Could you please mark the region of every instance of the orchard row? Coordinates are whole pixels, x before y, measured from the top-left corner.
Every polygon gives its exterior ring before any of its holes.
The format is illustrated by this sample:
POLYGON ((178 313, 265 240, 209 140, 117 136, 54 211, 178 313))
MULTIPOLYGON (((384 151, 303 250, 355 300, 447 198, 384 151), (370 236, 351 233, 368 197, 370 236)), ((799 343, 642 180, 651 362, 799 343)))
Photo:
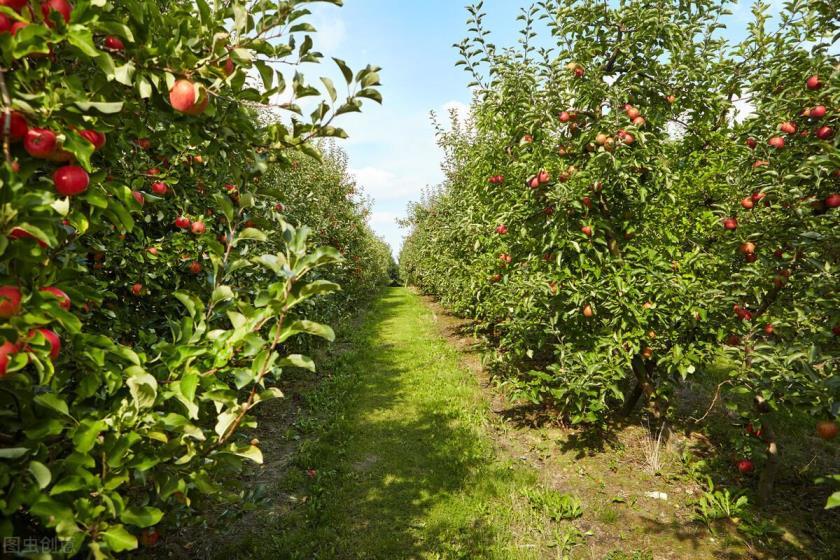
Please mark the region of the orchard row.
POLYGON ((551 406, 572 423, 601 425, 629 411, 642 398, 663 422, 672 412, 677 387, 705 378, 710 364, 726 364, 728 376, 719 380, 720 397, 745 429, 732 458, 733 469, 759 473, 761 495, 768 497, 779 464, 771 411, 798 409, 811 416, 814 436, 835 440, 840 409, 839 358, 840 206, 840 73, 836 54, 838 22, 828 2, 813 1, 797 4, 808 17, 784 11, 772 25, 759 9, 742 42, 708 40, 726 17, 725 2, 629 2, 610 9, 581 2, 551 2, 524 13, 523 44, 504 52, 487 41, 480 7, 471 7, 473 35, 459 46, 477 92, 468 121, 440 127, 439 141, 446 154, 446 183, 409 209, 411 230, 399 258, 404 277, 461 313, 477 320, 494 346, 493 364, 523 399, 551 406), (745 426, 761 430, 761 438, 751 437, 745 426), (535 48, 536 43, 555 45, 550 52, 535 48), (549 38, 540 35, 540 25, 547 25, 549 38))
POLYGON ((252 415, 258 403, 282 396, 283 372, 291 368, 316 369, 304 352, 316 337, 332 340, 331 327, 388 282, 391 261, 387 246, 365 225, 369 209, 357 194, 344 157, 327 139, 346 136, 333 122, 340 114, 360 110, 363 98, 379 101, 377 68, 367 67, 354 74, 341 59, 334 62, 347 84, 343 100, 327 76, 314 88, 301 72, 283 74, 278 68, 317 67, 322 57, 314 51, 306 0, 232 2, 129 0, 118 2, 0 0, 0 125, 4 160, 0 174, 0 431, 0 537, 59 538, 75 556, 114 557, 143 544, 151 546, 179 523, 201 523, 195 506, 209 500, 242 498, 229 481, 242 460, 262 461, 259 442, 243 432, 257 425, 252 415), (308 118, 302 114, 301 99, 318 107, 308 118), (289 103, 272 104, 281 94, 289 103))

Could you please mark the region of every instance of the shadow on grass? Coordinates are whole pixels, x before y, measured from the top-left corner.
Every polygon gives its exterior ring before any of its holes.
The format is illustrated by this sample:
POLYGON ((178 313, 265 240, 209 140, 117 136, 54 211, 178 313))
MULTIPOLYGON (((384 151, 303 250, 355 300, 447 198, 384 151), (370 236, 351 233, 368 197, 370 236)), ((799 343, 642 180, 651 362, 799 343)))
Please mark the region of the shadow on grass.
MULTIPOLYGON (((310 397, 309 407, 323 418, 311 446, 303 446, 296 462, 300 470, 315 469, 318 473, 305 485, 306 503, 278 521, 277 532, 265 540, 253 537, 251 545, 240 543, 233 555, 243 558, 411 558, 440 553, 447 558, 486 558, 496 539, 493 529, 478 516, 459 508, 457 495, 476 481, 476 474, 490 459, 490 452, 473 425, 463 422, 462 389, 451 370, 456 366, 451 356, 441 355, 440 340, 426 340, 429 328, 412 316, 409 293, 390 289, 374 308, 362 328, 352 335, 354 349, 340 355, 332 365, 331 381, 310 397)), ((231 557, 227 551, 217 557, 231 557)))

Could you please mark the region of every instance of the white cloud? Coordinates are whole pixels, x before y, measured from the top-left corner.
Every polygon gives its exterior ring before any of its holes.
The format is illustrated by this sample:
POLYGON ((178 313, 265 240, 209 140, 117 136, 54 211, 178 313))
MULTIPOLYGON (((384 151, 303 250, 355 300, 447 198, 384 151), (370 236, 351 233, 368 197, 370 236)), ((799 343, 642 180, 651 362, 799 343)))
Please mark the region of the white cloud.
POLYGON ((356 179, 358 185, 377 202, 403 200, 417 198, 425 184, 420 178, 412 176, 402 176, 388 170, 376 167, 369 166, 357 169, 350 168, 350 172, 356 179))
POLYGON ((372 226, 385 225, 394 225, 397 218, 401 217, 401 215, 394 212, 384 211, 379 212, 374 212, 370 215, 369 222, 372 226))
POLYGON ((330 17, 325 15, 313 18, 313 24, 317 31, 312 38, 315 43, 315 50, 323 53, 329 55, 336 53, 346 37, 346 26, 343 20, 334 16, 330 17))

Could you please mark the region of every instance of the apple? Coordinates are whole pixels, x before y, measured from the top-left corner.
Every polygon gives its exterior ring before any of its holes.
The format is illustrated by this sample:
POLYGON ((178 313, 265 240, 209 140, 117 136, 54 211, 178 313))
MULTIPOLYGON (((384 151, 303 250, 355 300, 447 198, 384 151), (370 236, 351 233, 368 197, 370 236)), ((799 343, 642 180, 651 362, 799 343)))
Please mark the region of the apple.
POLYGON ((676 96, 672 95, 668 95, 667 97, 666 95, 666 100, 669 104, 673 104, 676 100, 676 96))
POLYGON ((762 434, 762 432, 761 428, 756 429, 752 424, 753 423, 748 423, 746 427, 746 431, 749 435, 760 438, 762 434))
POLYGON ((197 86, 192 82, 186 79, 180 79, 175 82, 170 90, 170 102, 172 106, 176 111, 191 115, 197 115, 201 113, 206 109, 208 102, 208 98, 206 94, 202 94, 197 91, 197 86))
MULTIPOLYGON (((20 113, 12 110, 9 114, 10 123, 9 121, 10 142, 17 142, 22 140, 27 136, 28 128, 28 124, 24 116, 20 113)), ((0 113, 0 129, 5 133, 6 113, 0 113)))
POLYGON ((141 531, 140 536, 140 543, 145 547, 153 547, 158 541, 160 537, 159 533, 156 529, 152 528, 148 528, 141 531))
POLYGON ((52 294, 53 296, 59 300, 59 306, 65 310, 69 310, 71 306, 71 301, 69 297, 65 292, 58 288, 53 286, 44 287, 39 290, 39 292, 52 294))
POLYGON ((785 143, 783 138, 778 136, 772 136, 768 141, 768 145, 776 149, 781 149, 784 147, 785 143))
POLYGON ((19 346, 16 344, 6 340, 0 347, 0 378, 6 375, 9 362, 11 357, 19 351, 19 346))
POLYGON ((794 134, 797 130, 796 124, 791 121, 786 121, 781 124, 779 128, 781 132, 788 134, 794 134))
POLYGON ((646 120, 642 116, 638 116, 632 120, 632 124, 638 128, 642 127, 646 124, 646 120))
POLYGON ((14 227, 9 233, 9 238, 14 239, 32 239, 36 241, 40 247, 46 248, 49 246, 47 244, 33 235, 27 231, 23 229, 18 227, 14 227))
POLYGON ((839 324, 832 326, 832 331, 833 335, 838 336, 840 336, 840 324, 839 324))
POLYGON ((166 195, 168 191, 168 187, 165 183, 161 182, 154 182, 151 186, 152 192, 157 195, 162 196, 166 195))
POLYGON ((223 70, 226 75, 229 76, 233 74, 235 70, 235 64, 232 58, 228 57, 223 66, 223 70))
POLYGON ((623 130, 619 130, 616 135, 618 137, 619 141, 627 145, 632 144, 636 139, 630 134, 623 130))
POLYGON ((838 425, 832 421, 825 420, 817 422, 816 428, 818 436, 822 439, 827 441, 833 439, 837 436, 838 432, 838 425))
MULTIPOLYGON (((17 32, 29 25, 29 22, 25 21, 15 21, 10 28, 10 32, 12 36, 16 36, 17 32)), ((38 55, 32 55, 33 59, 44 55, 38 52, 38 55)))
POLYGON ((178 216, 174 222, 175 226, 181 229, 186 229, 190 227, 191 223, 187 217, 183 216, 178 216))
POLYGON ((528 180, 528 185, 531 189, 535 189, 539 188, 540 184, 539 178, 538 176, 534 176, 528 180))
POLYGON ((555 211, 554 207, 548 206, 543 209, 543 213, 547 216, 551 216, 553 215, 555 211))
POLYGON ((279 212, 283 212, 285 209, 284 204, 277 202, 274 207, 275 211, 279 212))
POLYGON ((78 134, 87 140, 94 145, 94 151, 98 151, 104 147, 106 143, 106 137, 104 133, 99 132, 92 130, 82 130, 78 134))
POLYGON ((823 85, 818 75, 813 75, 808 77, 806 81, 806 87, 810 90, 816 90, 820 89, 823 85))
POLYGON ((63 196, 75 196, 85 191, 89 184, 89 175, 84 169, 78 166, 70 165, 58 168, 54 173, 53 178, 57 193, 63 196))
POLYGON ((828 140, 833 136, 834 132, 832 128, 828 126, 823 126, 816 130, 815 134, 818 139, 823 140, 828 140))
POLYGON ((589 318, 593 317, 594 313, 594 312, 590 304, 586 304, 582 309, 582 313, 584 317, 589 318))
POLYGON ((581 227, 581 232, 588 237, 591 237, 593 233, 592 227, 590 226, 585 226, 581 227))
POLYGON ((196 261, 192 261, 189 265, 188 267, 189 271, 193 274, 198 274, 202 271, 202 267, 201 264, 196 261))
POLYGON ((605 144, 608 137, 606 134, 602 133, 598 133, 595 138, 595 143, 599 145, 603 145, 605 144))
POLYGON ((640 111, 636 108, 631 106, 632 107, 627 108, 625 112, 630 119, 633 120, 641 115, 640 111))
POLYGON ((751 149, 755 149, 757 145, 757 142, 755 138, 750 137, 746 139, 745 144, 751 149))
POLYGON ((142 206, 144 205, 145 201, 145 199, 143 193, 138 191, 132 191, 132 196, 136 202, 142 206))
POLYGON ((237 187, 234 185, 229 183, 224 185, 225 190, 229 192, 233 192, 237 191, 237 187))
POLYGON ((755 254, 756 246, 752 242, 746 241, 748 242, 741 243, 739 247, 739 251, 744 254, 755 254))
POLYGON ((766 193, 762 192, 756 192, 751 195, 752 202, 758 202, 762 200, 766 197, 766 193))
POLYGON ((582 200, 582 203, 585 207, 590 208, 592 207, 592 201, 590 197, 588 196, 584 196, 582 200))
POLYGON ((753 254, 746 254, 745 257, 745 261, 748 263, 752 263, 756 262, 758 258, 757 255, 753 254))
POLYGON ((549 182, 550 180, 550 175, 547 171, 543 170, 541 170, 538 174, 537 176, 539 183, 544 184, 549 182))
POLYGON ((57 144, 57 138, 55 133, 48 129, 32 128, 27 131, 24 141, 24 149, 33 157, 42 159, 46 158, 56 150, 57 144))
POLYGON ((135 139, 135 144, 141 149, 145 151, 145 150, 149 150, 151 147, 151 142, 149 139, 145 138, 141 138, 136 140, 135 139))
POLYGON ((767 323, 763 328, 763 332, 768 336, 774 334, 774 325, 771 323, 767 323))
POLYGON ((154 256, 157 256, 158 254, 158 249, 155 247, 150 247, 146 249, 148 253, 154 256))
POLYGON ((737 462, 737 468, 741 474, 746 474, 750 473, 754 471, 754 465, 752 461, 748 459, 742 459, 737 462))
POLYGON ((131 291, 133 295, 138 296, 142 294, 143 290, 143 285, 140 283, 136 283, 131 286, 131 291))
POLYGON ((729 334, 731 335, 728 335, 725 341, 726 345, 730 346, 735 347, 739 346, 741 343, 741 338, 737 335, 733 334, 729 334))
POLYGON ((529 144, 533 142, 533 136, 530 134, 526 134, 520 139, 520 144, 529 144))
POLYGON ((51 28, 54 24, 51 14, 51 12, 55 11, 59 13, 63 19, 65 23, 69 22, 71 18, 73 7, 67 0, 44 0, 41 4, 41 11, 46 24, 51 28))
POLYGON ((740 203, 743 208, 748 209, 752 209, 754 206, 754 202, 751 196, 750 197, 746 197, 742 199, 740 203))
POLYGON ((506 263, 510 263, 512 262, 512 258, 509 254, 503 253, 499 255, 499 259, 504 262, 506 263))
POLYGON ((118 37, 110 35, 105 38, 103 43, 105 48, 114 51, 123 51, 125 48, 123 41, 118 37))
POLYGON ((21 300, 22 296, 19 288, 9 285, 0 286, 0 318, 7 319, 19 313, 21 305, 21 300))
MULTIPOLYGON (((58 358, 61 348, 61 342, 59 336, 52 330, 44 328, 36 329, 47 341, 50 347, 50 357, 53 361, 58 358)), ((35 331, 30 331, 30 337, 34 336, 35 331)))
POLYGON ((196 221, 191 224, 191 230, 193 234, 200 235, 205 233, 206 229, 204 222, 200 221, 196 221))
POLYGON ((570 121, 571 119, 571 115, 566 111, 562 111, 559 116, 559 118, 560 122, 565 123, 570 121))
POLYGON ((817 105, 809 110, 809 117, 817 119, 824 117, 826 113, 826 107, 823 105, 817 105))
POLYGON ((508 228, 503 224, 497 226, 495 230, 497 234, 503 235, 507 234, 508 230, 508 228))
POLYGON ((827 196, 824 201, 825 205, 830 208, 837 208, 840 204, 840 194, 836 193, 832 193, 827 196))
POLYGON ((585 72, 583 67, 579 66, 574 69, 574 73, 576 77, 581 77, 583 76, 585 72))
POLYGON ((730 217, 723 220, 723 226, 725 230, 733 231, 737 229, 738 225, 736 217, 730 217))
POLYGON ((753 168, 757 168, 769 165, 769 162, 765 160, 756 160, 752 165, 753 168))

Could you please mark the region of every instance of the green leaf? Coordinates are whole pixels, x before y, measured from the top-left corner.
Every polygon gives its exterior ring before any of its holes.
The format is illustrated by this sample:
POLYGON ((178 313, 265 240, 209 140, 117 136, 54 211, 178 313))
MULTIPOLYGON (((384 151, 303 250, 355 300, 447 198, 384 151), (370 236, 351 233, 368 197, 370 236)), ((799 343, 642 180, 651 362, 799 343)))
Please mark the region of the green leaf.
POLYGON ((68 31, 68 42, 80 50, 86 55, 92 58, 98 57, 102 54, 96 47, 93 41, 93 37, 90 28, 84 25, 74 24, 69 26, 68 31))
POLYGON ((122 102, 106 102, 84 101, 76 101, 74 104, 84 111, 89 111, 93 109, 105 114, 113 114, 122 111, 124 103, 122 102))
POLYGON ((133 550, 137 548, 138 542, 135 536, 130 533, 121 525, 114 525, 107 530, 101 533, 102 536, 109 549, 114 552, 122 552, 128 550, 133 550))
POLYGON ((163 516, 163 511, 157 508, 149 506, 143 507, 135 507, 127 509, 120 514, 120 520, 124 523, 142 528, 150 527, 159 523, 163 516))
POLYGON ((840 491, 838 491, 829 496, 826 504, 825 509, 831 509, 836 507, 840 507, 840 491))
POLYGON ((40 395, 35 396, 33 400, 40 405, 65 415, 69 416, 69 410, 66 402, 54 393, 45 393, 40 395))
POLYGON ((291 366, 309 370, 309 371, 316 372, 316 367, 314 362, 310 357, 298 354, 292 354, 278 361, 276 366, 283 367, 287 367, 291 366))
POLYGON ((29 471, 33 476, 38 484, 40 489, 44 489, 50 484, 52 476, 49 468, 42 463, 37 461, 31 461, 29 465, 29 471))
POLYGON ((19 448, 0 448, 0 459, 14 459, 19 458, 23 456, 30 451, 28 448, 17 447, 19 448))

